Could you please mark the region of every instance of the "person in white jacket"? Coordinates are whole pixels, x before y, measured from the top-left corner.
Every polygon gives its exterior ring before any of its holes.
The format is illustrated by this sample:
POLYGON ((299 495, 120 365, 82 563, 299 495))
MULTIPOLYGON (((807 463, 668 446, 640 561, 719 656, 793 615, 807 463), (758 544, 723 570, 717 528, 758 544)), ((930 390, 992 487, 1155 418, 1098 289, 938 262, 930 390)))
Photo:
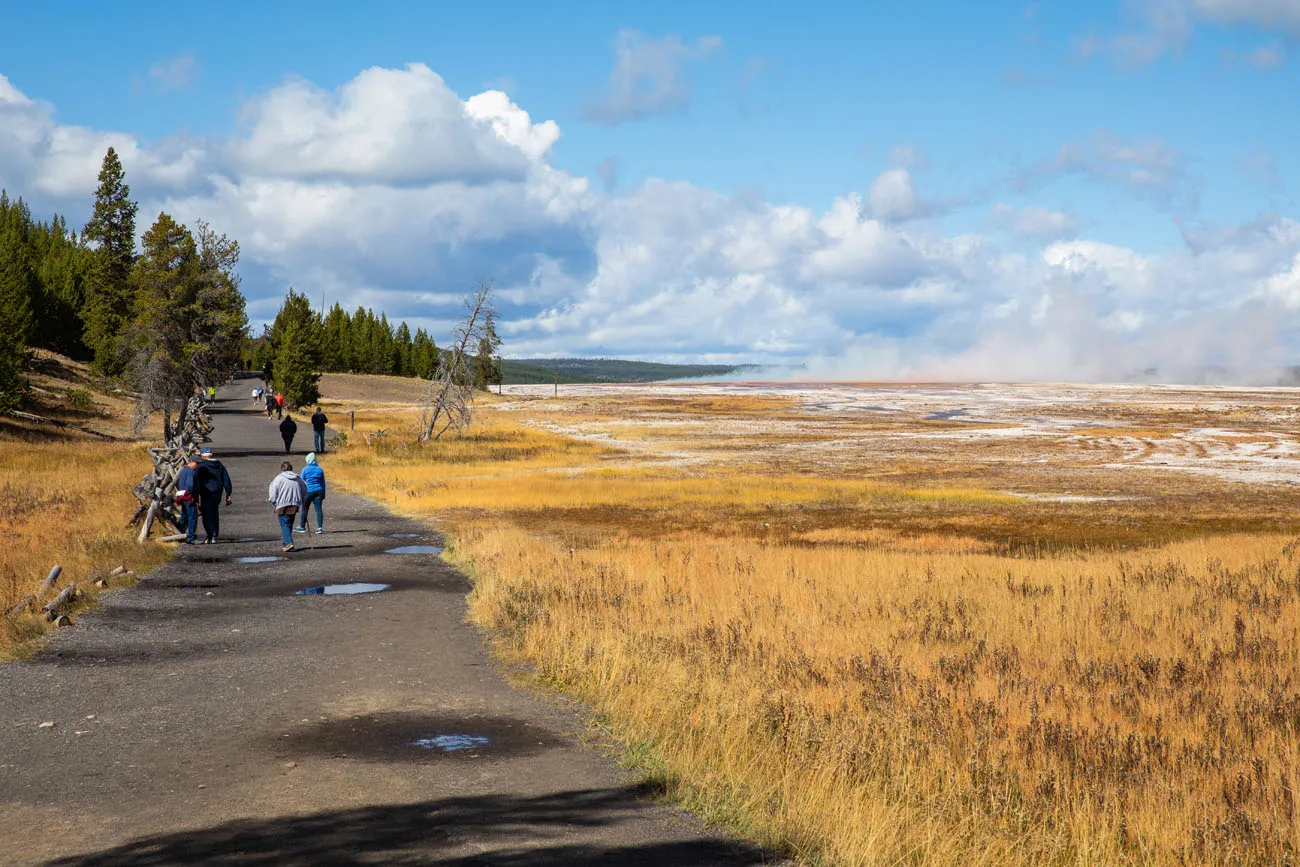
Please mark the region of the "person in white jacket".
POLYGON ((293 470, 292 464, 286 461, 281 464, 281 472, 272 481, 269 486, 268 499, 275 509, 281 530, 284 552, 290 552, 295 550, 292 538, 292 529, 295 517, 302 508, 307 494, 305 483, 293 470))

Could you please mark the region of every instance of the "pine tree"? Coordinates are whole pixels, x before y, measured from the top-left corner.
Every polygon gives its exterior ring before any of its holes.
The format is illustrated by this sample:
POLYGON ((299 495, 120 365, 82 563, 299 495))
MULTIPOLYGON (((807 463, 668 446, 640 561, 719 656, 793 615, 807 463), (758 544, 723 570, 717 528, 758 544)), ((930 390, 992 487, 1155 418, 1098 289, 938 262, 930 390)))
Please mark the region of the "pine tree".
POLYGON ((500 384, 502 379, 502 370, 499 355, 501 340, 495 330, 495 311, 490 308, 485 311, 473 368, 473 383, 475 388, 489 391, 492 384, 500 384))
POLYGON ((412 375, 410 360, 412 344, 411 332, 407 324, 404 320, 398 327, 393 344, 393 354, 392 371, 393 375, 406 377, 412 375))
POLYGON ((412 343, 411 358, 411 373, 422 379, 431 379, 438 368, 438 357, 437 348, 434 342, 421 327, 416 333, 412 343))
POLYGON ((114 375, 124 368, 124 360, 119 353, 119 336, 132 315, 133 301, 130 277, 135 258, 135 219, 138 206, 131 200, 129 186, 124 182, 125 173, 114 149, 110 147, 103 160, 91 218, 83 230, 83 239, 94 245, 94 254, 86 286, 85 341, 93 352, 96 366, 104 373, 114 375))
POLYGON ((29 217, 20 199, 17 206, 11 206, 6 196, 0 196, 0 414, 6 414, 18 408, 23 388, 21 374, 27 349, 26 345, 31 329, 31 299, 36 281, 32 267, 27 235, 29 217))
POLYGON ((313 311, 307 296, 291 289, 272 326, 271 337, 273 355, 272 368, 272 385, 283 394, 287 403, 297 406, 305 406, 316 402, 319 398, 318 384, 321 366, 321 340, 322 324, 318 313, 313 311))
POLYGON ((132 319, 122 332, 119 349, 111 357, 127 359, 126 373, 131 384, 142 396, 137 405, 136 428, 140 429, 154 411, 164 412, 164 434, 170 429, 171 418, 185 407, 196 386, 192 363, 197 346, 191 335, 191 326, 198 304, 197 296, 201 269, 198 248, 190 231, 166 213, 161 213, 142 240, 143 253, 131 271, 131 285, 134 302, 132 319))
POLYGON ((239 367, 241 350, 247 335, 247 319, 244 299, 239 290, 240 280, 234 269, 239 257, 239 244, 223 235, 217 235, 204 221, 197 221, 198 269, 194 308, 189 320, 190 338, 195 348, 191 357, 191 366, 196 385, 201 387, 218 385, 228 380, 239 367))
POLYGON ((339 304, 335 303, 331 308, 323 323, 322 342, 322 369, 331 372, 346 372, 352 369, 351 319, 339 304))
POLYGON ((371 332, 371 354, 372 364, 370 372, 379 375, 388 375, 392 373, 393 348, 394 338, 392 328, 387 319, 386 314, 381 313, 381 317, 374 325, 371 332))

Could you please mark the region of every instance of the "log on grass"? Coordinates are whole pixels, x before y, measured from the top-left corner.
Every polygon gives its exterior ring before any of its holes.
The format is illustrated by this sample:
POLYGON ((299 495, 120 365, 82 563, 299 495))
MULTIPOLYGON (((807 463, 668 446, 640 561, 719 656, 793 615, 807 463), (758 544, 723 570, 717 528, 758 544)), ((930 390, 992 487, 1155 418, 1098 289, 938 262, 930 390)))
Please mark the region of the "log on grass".
POLYGON ((77 588, 75 583, 69 583, 57 596, 43 607, 47 619, 54 619, 57 615, 58 609, 76 599, 77 593, 77 588))
POLYGON ((55 565, 50 571, 47 577, 43 582, 41 586, 43 591, 53 589, 62 571, 61 565, 55 565))
POLYGON ((35 608, 36 599, 36 595, 28 595, 19 601, 18 603, 6 610, 6 616, 10 618, 16 617, 24 613, 29 607, 35 608))
POLYGON ((187 539, 187 533, 180 533, 178 534, 173 534, 164 536, 158 541, 165 542, 181 542, 187 539))

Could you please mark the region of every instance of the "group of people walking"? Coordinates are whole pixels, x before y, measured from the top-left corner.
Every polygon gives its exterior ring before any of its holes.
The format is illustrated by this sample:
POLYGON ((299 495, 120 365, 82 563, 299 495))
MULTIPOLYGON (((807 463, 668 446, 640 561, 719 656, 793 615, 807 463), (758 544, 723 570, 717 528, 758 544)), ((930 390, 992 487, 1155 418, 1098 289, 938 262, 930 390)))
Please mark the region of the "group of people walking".
MULTIPOLYGON (((324 533, 323 506, 327 489, 324 471, 318 463, 317 454, 325 452, 325 433, 328 418, 318 405, 311 417, 314 451, 306 456, 303 471, 295 474, 292 462, 282 461, 279 474, 272 479, 268 491, 268 500, 275 511, 281 532, 282 550, 287 553, 295 550, 292 533, 311 533, 308 524, 309 510, 315 509, 315 533, 324 533)), ((214 544, 220 540, 220 507, 233 503, 233 484, 228 470, 214 455, 211 447, 205 447, 196 455, 191 455, 177 477, 175 500, 181 511, 180 519, 188 544, 214 544), (203 541, 198 541, 197 533, 200 518, 204 533, 203 541)), ((279 428, 287 455, 290 451, 298 427, 290 413, 284 412, 283 394, 259 387, 253 390, 254 402, 265 402, 268 419, 273 412, 285 414, 279 428)), ((215 399, 215 388, 203 394, 210 402, 215 399)))
MULTIPOLYGON (((313 431, 313 448, 316 453, 324 453, 326 445, 325 434, 328 418, 323 412, 320 406, 316 406, 314 414, 310 418, 313 431)), ((291 453, 292 443, 296 435, 298 426, 290 412, 285 417, 279 426, 280 433, 284 444, 286 454, 291 453)))
MULTIPOLYGON (((220 538, 220 510, 224 493, 224 504, 229 507, 233 501, 233 484, 228 470, 214 455, 212 449, 206 447, 196 456, 191 456, 178 475, 175 499, 181 510, 181 523, 185 532, 187 544, 216 544, 220 538), (197 530, 200 517, 205 536, 201 543, 197 539, 197 530)), ((268 499, 275 511, 281 531, 283 552, 295 551, 292 532, 309 533, 309 512, 314 506, 316 534, 324 533, 323 506, 327 491, 325 474, 314 453, 308 453, 301 474, 295 473, 292 462, 282 461, 279 474, 273 478, 268 489, 268 499)))
MULTIPOLYGON (((298 426, 286 404, 285 398, 281 392, 259 386, 253 389, 252 396, 255 404, 264 405, 267 416, 282 419, 279 428, 286 454, 291 453, 293 440, 296 436, 298 426)), ((315 452, 323 454, 326 450, 325 433, 328 419, 319 404, 310 418, 313 430, 313 448, 315 452)))

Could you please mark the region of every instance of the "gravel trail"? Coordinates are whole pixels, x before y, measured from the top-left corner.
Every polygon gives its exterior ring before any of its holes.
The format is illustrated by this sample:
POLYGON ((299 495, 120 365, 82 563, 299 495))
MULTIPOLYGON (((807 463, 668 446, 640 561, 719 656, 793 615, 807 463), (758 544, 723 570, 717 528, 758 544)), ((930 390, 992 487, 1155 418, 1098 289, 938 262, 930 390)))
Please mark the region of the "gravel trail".
MULTIPOLYGON (((115 865, 231 864, 298 865, 747 865, 780 860, 711 833, 689 814, 652 802, 601 751, 582 744, 582 718, 562 704, 512 687, 465 618, 466 580, 433 553, 389 554, 391 547, 441 544, 427 526, 392 515, 369 499, 331 492, 326 502, 326 531, 311 549, 283 555, 265 489, 285 457, 276 424, 253 411, 242 384, 225 389, 213 412, 215 451, 235 480, 234 505, 222 511, 222 543, 187 547, 133 589, 106 595, 102 608, 63 630, 31 662, 0 664, 0 864, 115 865), (352 582, 388 584, 391 589, 361 595, 297 594, 301 589, 352 582)), ((299 469, 312 437, 304 418, 291 460, 299 469)))

